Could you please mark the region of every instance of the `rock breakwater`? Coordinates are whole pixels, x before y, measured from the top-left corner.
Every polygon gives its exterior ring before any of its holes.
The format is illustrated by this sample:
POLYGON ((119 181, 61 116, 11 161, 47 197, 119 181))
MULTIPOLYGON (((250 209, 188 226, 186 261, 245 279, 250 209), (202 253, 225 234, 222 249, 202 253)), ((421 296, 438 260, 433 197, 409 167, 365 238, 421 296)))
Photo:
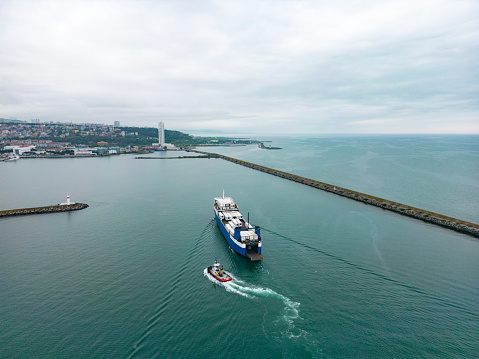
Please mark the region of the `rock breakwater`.
MULTIPOLYGON (((217 157, 240 165, 296 182, 306 185, 332 193, 370 205, 374 206, 406 216, 417 219, 475 237, 479 239, 479 225, 477 224, 450 217, 385 199, 377 197, 311 179, 266 167, 226 156, 217 154, 217 157)), ((211 153, 195 150, 191 150, 198 153, 207 154, 211 153)))
POLYGON ((0 217, 4 217, 24 215, 40 214, 51 213, 66 212, 80 210, 87 208, 89 204, 79 203, 67 205, 56 205, 40 207, 30 208, 16 209, 10 210, 0 211, 0 217))

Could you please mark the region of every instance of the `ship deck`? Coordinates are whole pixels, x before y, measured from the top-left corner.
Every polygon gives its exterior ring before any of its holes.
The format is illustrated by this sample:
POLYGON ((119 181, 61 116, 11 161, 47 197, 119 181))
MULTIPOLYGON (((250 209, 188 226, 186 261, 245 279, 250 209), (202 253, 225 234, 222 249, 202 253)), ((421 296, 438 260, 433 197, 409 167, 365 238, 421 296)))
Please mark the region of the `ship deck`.
MULTIPOLYGON (((252 232, 250 233, 254 234, 254 228, 250 227, 251 228, 246 228, 246 223, 242 218, 240 227, 238 227, 239 230, 244 231, 246 230, 252 232)), ((246 239, 242 239, 238 240, 242 243, 249 244, 255 244, 259 242, 259 240, 257 239, 250 239, 244 240, 246 239)), ((223 219, 221 221, 224 227, 230 221, 223 219)))

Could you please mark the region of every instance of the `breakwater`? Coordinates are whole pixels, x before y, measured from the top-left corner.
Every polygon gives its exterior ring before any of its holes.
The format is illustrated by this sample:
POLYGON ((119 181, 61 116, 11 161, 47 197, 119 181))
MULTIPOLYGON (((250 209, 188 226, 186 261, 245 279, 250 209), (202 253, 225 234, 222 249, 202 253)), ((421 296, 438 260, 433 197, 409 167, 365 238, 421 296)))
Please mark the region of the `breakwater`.
POLYGON ((370 205, 374 206, 406 216, 417 219, 462 233, 479 238, 479 225, 477 224, 450 217, 385 199, 381 198, 322 182, 281 171, 252 163, 219 154, 214 154, 197 150, 191 150, 197 153, 215 155, 215 157, 263 172, 315 188, 370 205))
POLYGON ((184 156, 164 157, 153 157, 139 156, 134 158, 137 159, 146 159, 151 160, 151 159, 155 160, 174 159, 183 159, 202 158, 207 159, 214 158, 218 158, 218 155, 214 154, 208 154, 208 155, 188 156, 184 156))
POLYGON ((0 211, 0 217, 16 216, 23 215, 41 214, 50 213, 66 212, 80 210, 87 208, 89 204, 79 203, 67 205, 55 205, 40 207, 30 208, 16 209, 10 210, 0 211))
POLYGON ((259 148, 264 149, 270 150, 274 150, 283 149, 279 147, 272 147, 271 145, 267 146, 265 146, 263 142, 259 142, 258 145, 259 148))

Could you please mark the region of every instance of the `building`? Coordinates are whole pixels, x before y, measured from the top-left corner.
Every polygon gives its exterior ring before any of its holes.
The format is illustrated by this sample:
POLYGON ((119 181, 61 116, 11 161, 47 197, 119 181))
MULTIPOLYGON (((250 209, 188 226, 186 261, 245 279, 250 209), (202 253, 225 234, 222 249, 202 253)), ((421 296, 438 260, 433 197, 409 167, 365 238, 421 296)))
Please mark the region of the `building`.
POLYGON ((108 147, 100 147, 102 148, 97 148, 97 154, 100 155, 105 155, 109 153, 108 151, 108 147))
POLYGON ((15 145, 11 146, 5 146, 4 149, 7 150, 12 150, 13 154, 21 156, 22 155, 26 152, 30 152, 31 150, 36 148, 37 147, 33 145, 31 146, 18 146, 15 145))
POLYGON ((165 142, 164 125, 164 123, 163 122, 159 122, 158 125, 159 146, 164 146, 165 142))
POLYGON ((114 127, 118 128, 119 126, 120 128, 120 122, 118 121, 114 121, 114 127))
POLYGON ((74 155, 77 156, 91 156, 96 155, 89 149, 75 149, 74 151, 74 155))
MULTIPOLYGON (((172 144, 166 143, 165 140, 164 124, 163 122, 159 122, 158 125, 158 138, 159 136, 158 146, 162 148, 171 149, 171 150, 178 149, 172 144)), ((155 144, 154 144, 152 145, 157 145, 155 144)))

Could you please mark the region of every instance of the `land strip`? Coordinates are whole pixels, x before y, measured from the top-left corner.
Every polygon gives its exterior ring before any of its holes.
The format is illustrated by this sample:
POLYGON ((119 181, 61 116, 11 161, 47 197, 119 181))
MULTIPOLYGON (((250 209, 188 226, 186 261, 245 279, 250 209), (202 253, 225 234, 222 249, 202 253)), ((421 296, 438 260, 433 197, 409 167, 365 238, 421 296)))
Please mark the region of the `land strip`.
POLYGON ((309 186, 361 202, 413 218, 417 219, 462 233, 479 238, 479 225, 477 224, 450 217, 440 214, 381 198, 322 182, 281 171, 219 154, 214 154, 197 150, 190 150, 199 153, 213 155, 218 158, 250 168, 309 186))
POLYGON ((16 216, 23 215, 40 214, 51 213, 66 212, 80 210, 87 208, 89 204, 79 203, 67 205, 56 205, 40 207, 30 208, 16 209, 10 210, 0 211, 0 217, 16 216))
POLYGON ((212 154, 208 155, 204 155, 192 156, 181 156, 161 157, 153 157, 139 156, 134 158, 137 159, 161 159, 159 160, 166 159, 182 159, 201 158, 207 158, 205 159, 214 158, 218 158, 218 155, 212 154))

